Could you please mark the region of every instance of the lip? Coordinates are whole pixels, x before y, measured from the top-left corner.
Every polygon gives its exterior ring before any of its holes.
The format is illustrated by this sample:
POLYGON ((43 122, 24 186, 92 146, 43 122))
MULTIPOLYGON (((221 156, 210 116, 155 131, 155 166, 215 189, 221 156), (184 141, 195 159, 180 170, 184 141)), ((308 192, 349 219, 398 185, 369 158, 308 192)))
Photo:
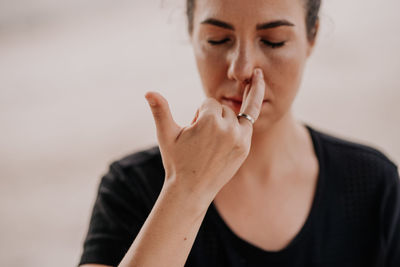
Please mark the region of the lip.
POLYGON ((234 99, 230 98, 222 98, 221 103, 226 105, 232 108, 235 112, 235 113, 239 113, 239 112, 241 108, 242 102, 240 101, 235 101, 234 99))
MULTIPOLYGON (((228 106, 237 114, 239 113, 241 109, 242 103, 241 99, 237 98, 228 98, 224 97, 221 99, 221 103, 226 105, 228 106)), ((266 104, 270 101, 268 99, 264 99, 262 104, 264 104, 261 106, 268 105, 266 104)))
MULTIPOLYGON (((241 104, 242 102, 242 98, 230 97, 223 97, 222 100, 232 101, 233 102, 237 102, 241 104)), ((268 102, 270 101, 268 99, 264 99, 263 102, 263 103, 268 102)))
POLYGON ((223 99, 224 99, 237 102, 242 102, 243 98, 242 100, 242 97, 223 97, 223 99))

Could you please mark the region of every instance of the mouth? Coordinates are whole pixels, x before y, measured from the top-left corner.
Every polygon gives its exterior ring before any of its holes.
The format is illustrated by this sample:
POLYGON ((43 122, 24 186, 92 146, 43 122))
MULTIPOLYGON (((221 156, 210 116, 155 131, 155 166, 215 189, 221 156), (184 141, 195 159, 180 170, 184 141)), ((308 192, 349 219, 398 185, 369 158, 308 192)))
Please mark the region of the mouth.
MULTIPOLYGON (((237 113, 239 113, 240 110, 242 105, 242 99, 236 98, 229 98, 223 97, 221 101, 222 103, 230 107, 237 113)), ((270 101, 266 99, 265 99, 263 101, 263 105, 270 101)))
POLYGON ((242 101, 229 98, 222 98, 222 104, 224 104, 230 107, 237 113, 239 112, 242 104, 242 101))

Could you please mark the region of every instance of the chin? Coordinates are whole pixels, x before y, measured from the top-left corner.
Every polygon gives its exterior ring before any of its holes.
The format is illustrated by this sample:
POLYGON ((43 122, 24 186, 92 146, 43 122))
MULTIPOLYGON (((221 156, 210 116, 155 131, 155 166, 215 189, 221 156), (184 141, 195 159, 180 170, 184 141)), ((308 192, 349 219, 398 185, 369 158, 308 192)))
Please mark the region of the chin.
POLYGON ((276 113, 269 112, 265 110, 263 113, 263 110, 262 110, 256 122, 254 123, 253 128, 253 134, 256 133, 261 133, 266 132, 272 127, 278 123, 282 120, 288 115, 289 111, 284 113, 280 113, 274 112, 276 113))

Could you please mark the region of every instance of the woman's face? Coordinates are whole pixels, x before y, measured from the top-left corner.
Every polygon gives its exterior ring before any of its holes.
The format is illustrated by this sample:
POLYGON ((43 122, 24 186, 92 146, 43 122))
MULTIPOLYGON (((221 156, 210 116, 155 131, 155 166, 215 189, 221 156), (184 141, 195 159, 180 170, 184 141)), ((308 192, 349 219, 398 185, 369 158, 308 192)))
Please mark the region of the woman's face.
POLYGON ((198 68, 206 96, 215 98, 222 104, 230 106, 235 112, 239 113, 243 93, 246 85, 251 80, 253 71, 257 67, 262 69, 266 85, 264 99, 261 112, 257 121, 276 121, 289 110, 298 90, 301 80, 304 65, 313 45, 307 39, 305 20, 305 12, 302 0, 196 0, 195 6, 191 39, 198 68))

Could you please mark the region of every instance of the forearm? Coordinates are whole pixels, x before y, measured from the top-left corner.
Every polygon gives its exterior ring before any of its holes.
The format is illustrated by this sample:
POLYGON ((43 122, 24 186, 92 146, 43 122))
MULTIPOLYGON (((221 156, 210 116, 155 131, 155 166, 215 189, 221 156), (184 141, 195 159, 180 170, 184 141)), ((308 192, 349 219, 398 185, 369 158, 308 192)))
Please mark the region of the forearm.
POLYGON ((183 267, 186 261, 195 239, 208 207, 212 200, 205 200, 194 193, 187 190, 182 190, 171 184, 169 185, 165 184, 153 208, 148 217, 127 253, 119 266, 122 267, 156 267, 160 266, 183 267))

